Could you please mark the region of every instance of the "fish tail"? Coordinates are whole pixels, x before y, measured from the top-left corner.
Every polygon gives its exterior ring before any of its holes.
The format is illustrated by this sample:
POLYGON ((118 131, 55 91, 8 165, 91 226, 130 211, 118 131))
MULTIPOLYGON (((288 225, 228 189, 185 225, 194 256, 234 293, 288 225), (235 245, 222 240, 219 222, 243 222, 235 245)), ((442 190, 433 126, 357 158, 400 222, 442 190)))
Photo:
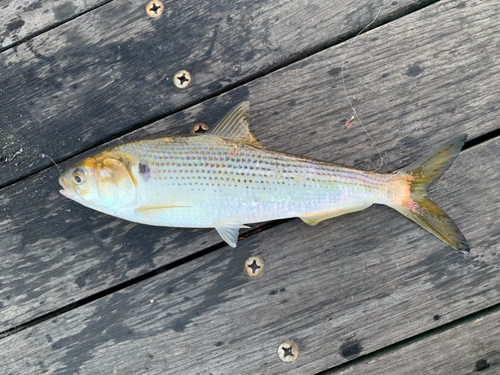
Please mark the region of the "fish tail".
POLYGON ((436 151, 395 172, 395 174, 403 176, 407 180, 406 189, 407 193, 402 195, 402 199, 398 199, 397 203, 393 202, 391 206, 407 217, 415 222, 457 250, 463 253, 469 253, 469 247, 464 236, 449 216, 436 204, 426 197, 428 188, 432 183, 440 178, 453 162, 458 155, 468 135, 463 135, 458 138, 450 142, 436 151))

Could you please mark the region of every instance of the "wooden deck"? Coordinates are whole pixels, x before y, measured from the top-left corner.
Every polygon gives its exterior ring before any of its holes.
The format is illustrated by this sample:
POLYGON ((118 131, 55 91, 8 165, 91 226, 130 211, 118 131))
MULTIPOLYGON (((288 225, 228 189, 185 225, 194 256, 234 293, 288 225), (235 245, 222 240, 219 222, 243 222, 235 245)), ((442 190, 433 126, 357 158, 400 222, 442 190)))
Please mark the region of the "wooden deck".
POLYGON ((146 3, 128 0, 59 2, 55 0, 18 2, 0 0, 0 361, 3 374, 24 374, 448 374, 500 374, 500 45, 500 3, 495 0, 434 1, 412 0, 386 1, 371 30, 352 38, 376 16, 382 1, 265 0, 241 1, 208 0, 165 2, 162 16, 152 19, 145 12, 146 3), (344 68, 345 85, 360 117, 384 156, 383 172, 396 170, 456 136, 467 132, 470 137, 458 159, 428 194, 456 221, 471 245, 471 255, 459 254, 395 211, 382 206, 328 220, 312 228, 297 219, 255 225, 243 233, 236 249, 227 246, 214 230, 151 227, 130 223, 87 209, 59 195, 58 171, 44 153, 57 161, 61 169, 107 145, 158 134, 184 134, 199 120, 211 125, 243 99, 251 102, 250 127, 264 146, 368 170, 377 169, 380 159, 358 122, 345 126, 352 113, 342 85, 341 67, 347 52, 344 68), (256 255, 264 261, 263 275, 253 279, 244 273, 245 260, 256 255), (286 364, 278 357, 278 349, 286 340, 295 343, 299 351, 295 361, 286 364), (171 81, 181 68, 190 72, 193 82, 185 89, 176 88, 171 81))

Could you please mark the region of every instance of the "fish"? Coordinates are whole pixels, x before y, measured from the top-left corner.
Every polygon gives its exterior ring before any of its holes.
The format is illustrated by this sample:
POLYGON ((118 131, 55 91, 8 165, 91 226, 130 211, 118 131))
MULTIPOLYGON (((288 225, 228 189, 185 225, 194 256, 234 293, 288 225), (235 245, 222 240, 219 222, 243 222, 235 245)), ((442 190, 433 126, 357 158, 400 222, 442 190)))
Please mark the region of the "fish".
POLYGON ((215 228, 225 242, 236 248, 240 228, 248 228, 247 224, 297 217, 312 226, 324 220, 366 209, 374 204, 382 204, 393 208, 425 229, 453 248, 464 253, 470 252, 467 241, 454 222, 438 205, 427 198, 427 187, 443 175, 459 154, 468 136, 462 135, 405 167, 388 174, 365 171, 328 162, 276 151, 262 146, 250 131, 248 120, 250 107, 249 102, 242 102, 225 115, 213 128, 202 134, 157 137, 136 140, 113 146, 79 161, 62 173, 59 179, 62 195, 92 209, 126 220, 147 225, 192 228, 215 228))

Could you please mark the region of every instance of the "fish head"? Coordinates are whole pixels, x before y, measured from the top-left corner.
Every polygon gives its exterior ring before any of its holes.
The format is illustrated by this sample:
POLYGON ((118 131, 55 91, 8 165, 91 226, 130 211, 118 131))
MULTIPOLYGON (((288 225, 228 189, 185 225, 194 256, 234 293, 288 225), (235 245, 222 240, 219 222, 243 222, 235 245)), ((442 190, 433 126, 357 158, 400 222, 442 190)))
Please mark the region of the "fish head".
POLYGON ((104 152, 89 157, 75 164, 66 170, 59 178, 59 183, 64 189, 60 191, 62 195, 88 207, 102 211, 117 210, 129 206, 135 201, 137 193, 137 183, 128 167, 131 163, 127 158, 108 152, 104 152))

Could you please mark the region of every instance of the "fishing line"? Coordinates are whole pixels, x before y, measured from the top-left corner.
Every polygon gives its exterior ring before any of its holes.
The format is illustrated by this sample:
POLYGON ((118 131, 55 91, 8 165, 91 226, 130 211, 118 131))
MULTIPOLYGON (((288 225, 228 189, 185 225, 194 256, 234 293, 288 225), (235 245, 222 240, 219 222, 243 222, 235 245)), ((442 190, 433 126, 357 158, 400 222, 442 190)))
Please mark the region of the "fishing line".
MULTIPOLYGON (((347 47, 343 57, 341 68, 341 73, 342 83, 346 97, 352 110, 354 114, 349 120, 346 124, 347 127, 350 127, 353 120, 357 119, 365 133, 373 145, 376 149, 380 157, 380 165, 375 171, 377 171, 381 169, 383 165, 383 157, 381 152, 379 148, 372 138, 369 134, 363 123, 361 119, 357 113, 348 94, 345 83, 344 76, 344 67, 347 56, 348 53, 352 44, 350 44, 347 41, 347 47)), ((362 33, 370 27, 378 18, 384 5, 385 5, 385 0, 383 0, 381 5, 374 19, 360 31, 358 32, 352 40, 353 41, 362 33)))
POLYGON ((61 176, 62 174, 62 172, 56 162, 48 155, 41 153, 43 154, 40 154, 42 158, 48 157, 54 164, 58 170, 61 176))

